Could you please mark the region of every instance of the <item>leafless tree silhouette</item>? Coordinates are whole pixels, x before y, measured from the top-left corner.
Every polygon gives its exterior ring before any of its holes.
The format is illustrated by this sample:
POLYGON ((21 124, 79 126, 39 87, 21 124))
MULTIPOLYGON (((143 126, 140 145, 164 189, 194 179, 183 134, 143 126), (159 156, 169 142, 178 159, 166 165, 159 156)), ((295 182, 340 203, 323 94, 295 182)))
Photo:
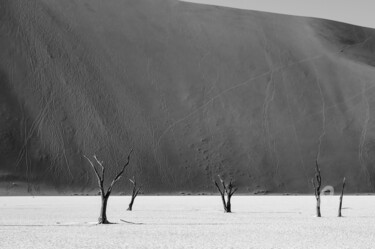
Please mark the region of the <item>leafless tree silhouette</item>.
POLYGON ((220 193, 221 195, 222 200, 225 212, 230 213, 231 211, 231 198, 238 188, 233 185, 232 180, 232 178, 229 183, 230 184, 225 184, 224 180, 218 175, 219 178, 221 183, 222 189, 216 181, 216 180, 214 181, 215 185, 220 193), (226 196, 227 198, 224 197, 226 196))
POLYGON ((105 177, 105 168, 103 164, 103 161, 101 161, 94 155, 93 157, 98 165, 100 166, 101 172, 100 174, 94 164, 88 157, 84 155, 84 156, 88 161, 90 163, 91 167, 94 171, 97 178, 101 196, 101 201, 102 199, 101 206, 100 215, 98 219, 98 223, 101 224, 110 224, 110 222, 108 221, 106 213, 108 200, 114 186, 121 177, 124 172, 130 161, 130 156, 133 150, 131 150, 128 155, 127 157, 127 161, 122 167, 120 171, 115 176, 107 190, 105 191, 104 183, 105 177))
POLYGON ((137 187, 137 183, 135 178, 133 175, 133 178, 128 180, 132 183, 133 187, 131 200, 130 202, 127 210, 130 211, 132 211, 132 209, 134 202, 135 199, 138 195, 142 187, 143 186, 137 187))
POLYGON ((342 203, 344 192, 344 190, 346 182, 346 178, 344 176, 343 180, 342 191, 340 196, 340 200, 338 213, 338 217, 342 217, 341 208, 342 210, 342 203))
POLYGON ((316 213, 317 217, 321 217, 320 204, 321 200, 320 199, 321 189, 320 191, 322 181, 320 169, 318 164, 318 160, 316 158, 316 169, 315 178, 316 179, 312 178, 312 182, 314 189, 315 196, 317 201, 316 206, 316 213))

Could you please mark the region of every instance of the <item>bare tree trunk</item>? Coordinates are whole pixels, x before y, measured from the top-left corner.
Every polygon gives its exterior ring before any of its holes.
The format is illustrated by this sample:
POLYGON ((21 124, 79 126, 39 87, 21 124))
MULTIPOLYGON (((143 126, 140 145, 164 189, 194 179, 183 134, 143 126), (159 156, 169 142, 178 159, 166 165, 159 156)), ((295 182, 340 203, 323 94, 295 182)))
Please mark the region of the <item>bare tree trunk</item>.
POLYGON ((317 217, 321 217, 320 204, 320 194, 317 198, 316 211, 316 213, 317 217))
POLYGON ((133 203, 134 203, 134 199, 132 196, 131 202, 130 202, 127 210, 130 211, 132 211, 133 203))
POLYGON ((231 196, 228 196, 227 201, 227 203, 226 212, 230 213, 231 211, 231 196))
POLYGON ((214 181, 215 185, 220 193, 223 204, 224 210, 224 212, 231 213, 231 198, 233 194, 237 191, 237 189, 232 183, 232 179, 227 186, 225 183, 219 175, 219 178, 221 182, 223 190, 222 190, 216 181, 214 181), (227 196, 227 200, 225 199, 225 195, 227 196))
POLYGON ((222 202, 223 202, 224 211, 227 212, 228 212, 227 207, 226 201, 225 198, 224 193, 221 193, 222 202))
POLYGON ((128 207, 127 211, 132 211, 132 209, 134 202, 135 199, 138 195, 142 187, 141 185, 138 189, 137 187, 137 183, 135 178, 133 175, 133 179, 129 179, 130 181, 133 185, 132 195, 131 200, 128 207))
POLYGON ((103 165, 103 161, 99 161, 95 154, 93 157, 98 165, 99 165, 101 169, 101 174, 94 165, 94 164, 89 158, 84 155, 85 158, 87 159, 91 166, 94 171, 98 181, 98 185, 100 190, 101 196, 101 205, 100 214, 98 219, 98 223, 101 224, 110 224, 110 222, 108 221, 106 213, 107 209, 107 205, 109 197, 114 186, 121 177, 124 172, 130 161, 130 156, 133 150, 131 150, 128 155, 127 160, 127 161, 120 170, 112 181, 110 185, 107 190, 108 191, 105 191, 104 186, 105 172, 105 168, 103 165))
POLYGON ((106 195, 108 196, 102 194, 101 202, 101 206, 100 215, 98 219, 98 223, 101 224, 108 224, 110 223, 107 219, 106 213, 107 209, 107 205, 109 197, 109 195, 106 195))
POLYGON ((341 211, 342 207, 342 202, 344 193, 345 183, 346 180, 344 176, 343 180, 342 193, 341 191, 340 200, 338 213, 338 217, 342 217, 341 211))
POLYGON ((321 204, 320 193, 321 193, 320 191, 322 180, 320 170, 318 163, 318 161, 316 158, 316 167, 315 180, 313 177, 312 182, 314 188, 314 192, 316 199, 317 203, 316 204, 316 213, 317 217, 321 217, 320 204, 321 204))

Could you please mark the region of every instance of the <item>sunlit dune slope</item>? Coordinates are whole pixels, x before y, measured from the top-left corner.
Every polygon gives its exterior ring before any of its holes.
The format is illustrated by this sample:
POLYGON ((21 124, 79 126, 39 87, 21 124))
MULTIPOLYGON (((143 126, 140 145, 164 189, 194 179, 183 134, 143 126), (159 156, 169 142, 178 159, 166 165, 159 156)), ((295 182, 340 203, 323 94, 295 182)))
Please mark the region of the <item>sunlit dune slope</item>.
MULTIPOLYGON (((369 192, 375 189, 375 132, 374 125, 375 69, 375 49, 374 30, 323 20, 280 15, 179 2, 175 0, 63 0, 3 0, 0 4, 0 183, 3 193, 11 194, 28 191, 39 193, 56 190, 60 193, 97 191, 95 176, 83 156, 97 154, 109 169, 107 173, 108 179, 125 160, 129 149, 135 148, 126 177, 135 175, 143 185, 146 193, 214 192, 213 178, 219 174, 235 179, 242 192, 264 191, 277 192, 312 192, 310 180, 314 175, 315 159, 319 160, 324 184, 340 189, 342 178, 347 176, 349 192, 369 192)), ((128 191, 126 178, 116 189, 119 193, 128 191)))

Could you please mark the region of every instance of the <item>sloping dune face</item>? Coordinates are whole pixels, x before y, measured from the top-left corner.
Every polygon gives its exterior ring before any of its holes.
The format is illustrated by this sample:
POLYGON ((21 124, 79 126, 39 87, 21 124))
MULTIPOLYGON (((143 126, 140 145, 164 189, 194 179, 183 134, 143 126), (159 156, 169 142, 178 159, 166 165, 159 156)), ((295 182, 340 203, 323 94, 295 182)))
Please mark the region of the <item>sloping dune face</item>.
MULTIPOLYGON (((65 191, 95 191, 96 178, 83 156, 96 154, 106 164, 108 178, 124 162, 130 149, 135 148, 126 176, 135 175, 148 193, 176 193, 180 191, 211 192, 215 191, 212 179, 221 174, 228 179, 232 177, 242 192, 265 190, 273 192, 310 192, 316 157, 323 175, 323 184, 339 188, 342 178, 346 175, 350 192, 373 191, 375 184, 375 143, 374 114, 375 80, 374 59, 375 43, 373 30, 329 21, 207 6, 166 0, 63 0, 3 0, 0 4, 0 168, 1 188, 10 193, 24 190, 27 185, 29 191, 58 190, 61 194, 65 191)), ((123 179, 117 191, 124 191, 126 183, 123 179)))

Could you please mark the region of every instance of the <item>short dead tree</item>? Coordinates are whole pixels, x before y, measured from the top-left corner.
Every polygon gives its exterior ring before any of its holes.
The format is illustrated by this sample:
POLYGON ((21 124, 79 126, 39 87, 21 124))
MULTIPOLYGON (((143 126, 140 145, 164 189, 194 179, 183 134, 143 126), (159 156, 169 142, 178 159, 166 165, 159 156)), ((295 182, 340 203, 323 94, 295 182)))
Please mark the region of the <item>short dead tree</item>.
POLYGON ((132 211, 132 209, 134 202, 135 199, 138 195, 142 187, 142 186, 137 187, 137 183, 135 178, 133 175, 133 178, 128 180, 132 183, 133 187, 131 200, 128 207, 127 211, 132 211))
POLYGON ((103 164, 103 161, 101 161, 94 155, 93 157, 98 165, 99 165, 101 169, 101 173, 98 171, 94 164, 89 158, 84 155, 85 158, 87 159, 95 173, 97 178, 101 196, 101 206, 100 215, 98 219, 98 223, 101 224, 110 224, 110 222, 108 221, 106 213, 108 200, 114 186, 121 177, 124 172, 130 161, 130 156, 133 150, 131 150, 128 155, 127 160, 127 161, 122 167, 120 171, 115 176, 107 190, 106 191, 104 186, 105 174, 105 168, 103 164))
POLYGON ((232 180, 230 180, 229 184, 225 184, 224 180, 219 176, 218 176, 220 180, 222 188, 222 189, 216 181, 216 180, 214 181, 215 185, 220 193, 222 200, 224 208, 224 212, 231 213, 231 198, 238 188, 233 185, 232 180), (225 197, 226 195, 226 199, 225 197))
POLYGON ((342 191, 340 197, 339 208, 338 213, 338 217, 342 217, 341 211, 342 207, 342 203, 344 192, 344 190, 346 182, 346 178, 344 176, 343 180, 342 191))
POLYGON ((322 181, 320 169, 318 163, 317 159, 316 162, 316 169, 315 178, 312 178, 312 182, 314 189, 314 191, 317 203, 316 204, 316 213, 317 217, 321 217, 320 204, 321 200, 320 199, 321 189, 321 185, 322 181))

